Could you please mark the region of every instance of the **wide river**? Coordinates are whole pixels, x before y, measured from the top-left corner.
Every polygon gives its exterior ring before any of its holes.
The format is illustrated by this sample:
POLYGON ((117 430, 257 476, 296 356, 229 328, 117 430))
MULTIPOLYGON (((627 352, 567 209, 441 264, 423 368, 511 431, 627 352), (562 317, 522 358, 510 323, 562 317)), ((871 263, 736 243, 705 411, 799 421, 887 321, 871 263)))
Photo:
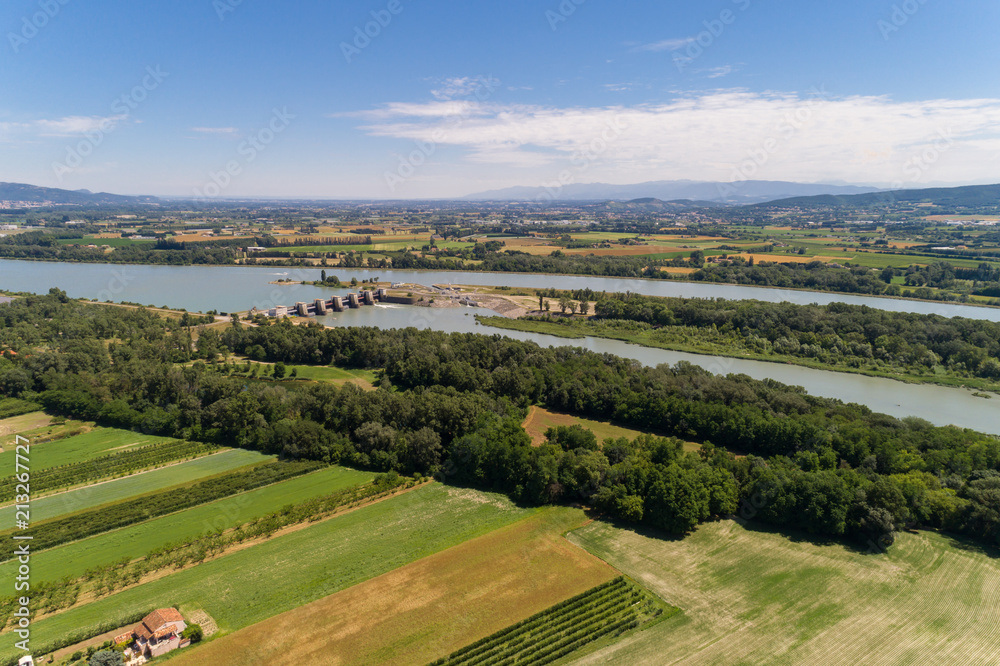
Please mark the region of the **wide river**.
MULTIPOLYGON (((1000 435, 1000 397, 989 400, 973 396, 970 391, 915 384, 783 364, 684 353, 641 347, 613 340, 593 338, 572 341, 546 335, 494 329, 480 325, 474 320, 475 308, 432 308, 379 305, 318 318, 324 325, 375 326, 383 328, 417 327, 453 332, 499 333, 517 339, 534 341, 545 346, 570 344, 594 351, 635 359, 647 365, 688 361, 716 373, 742 373, 758 379, 771 378, 784 383, 801 386, 813 394, 859 403, 898 417, 917 416, 941 425, 952 424, 1000 435)), ((279 279, 318 280, 320 269, 200 266, 132 266, 0 260, 0 290, 46 293, 51 286, 63 289, 72 297, 131 302, 199 311, 232 311, 292 304, 338 293, 333 289, 297 284, 283 286, 268 284, 279 279)), ((343 280, 377 277, 384 281, 425 284, 466 284, 521 287, 591 288, 596 291, 628 291, 645 295, 762 300, 772 302, 818 303, 847 302, 886 310, 957 316, 1000 321, 1000 309, 951 304, 726 285, 593 277, 459 272, 327 269, 327 273, 343 280)))

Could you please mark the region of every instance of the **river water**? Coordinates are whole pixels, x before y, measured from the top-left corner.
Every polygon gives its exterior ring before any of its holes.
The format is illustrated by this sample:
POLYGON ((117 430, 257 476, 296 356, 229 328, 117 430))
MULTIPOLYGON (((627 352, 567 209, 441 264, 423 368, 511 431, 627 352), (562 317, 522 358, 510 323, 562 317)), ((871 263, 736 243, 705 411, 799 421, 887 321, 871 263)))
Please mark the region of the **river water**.
MULTIPOLYGON (((1000 398, 982 399, 965 390, 903 383, 892 380, 766 362, 693 354, 641 347, 618 341, 595 338, 569 340, 547 335, 500 330, 478 325, 473 315, 485 311, 474 308, 436 308, 378 305, 317 318, 329 326, 376 326, 387 329, 411 326, 445 331, 499 334, 544 345, 571 345, 633 359, 648 365, 688 361, 716 373, 742 373, 757 379, 769 378, 805 388, 809 393, 859 403, 897 417, 918 416, 939 425, 954 424, 1000 435, 1000 398)), ((268 284, 279 279, 318 280, 320 270, 270 267, 129 266, 0 260, 0 289, 44 293, 51 287, 63 289, 72 297, 131 302, 199 311, 226 311, 286 305, 348 291, 297 284, 285 286, 268 284)), ((819 303, 844 302, 867 305, 880 309, 977 318, 1000 321, 1000 310, 962 305, 712 284, 573 276, 421 271, 374 271, 328 268, 326 273, 344 280, 377 277, 384 281, 425 284, 470 284, 521 287, 551 286, 561 289, 591 288, 597 291, 629 291, 646 295, 754 299, 773 302, 819 303)))

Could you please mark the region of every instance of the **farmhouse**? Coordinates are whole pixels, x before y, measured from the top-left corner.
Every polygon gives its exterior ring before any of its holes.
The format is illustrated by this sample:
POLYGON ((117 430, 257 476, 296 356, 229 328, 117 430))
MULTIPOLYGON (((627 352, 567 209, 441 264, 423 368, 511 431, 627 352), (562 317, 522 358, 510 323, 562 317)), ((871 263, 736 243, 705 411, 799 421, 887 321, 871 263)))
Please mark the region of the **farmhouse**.
MULTIPOLYGON (((134 639, 129 652, 147 659, 160 656, 180 647, 186 647, 190 642, 186 640, 182 641, 180 634, 187 626, 180 613, 173 608, 155 610, 147 616, 129 632, 115 638, 115 643, 123 643, 134 639)), ((142 664, 142 659, 136 661, 142 664)))

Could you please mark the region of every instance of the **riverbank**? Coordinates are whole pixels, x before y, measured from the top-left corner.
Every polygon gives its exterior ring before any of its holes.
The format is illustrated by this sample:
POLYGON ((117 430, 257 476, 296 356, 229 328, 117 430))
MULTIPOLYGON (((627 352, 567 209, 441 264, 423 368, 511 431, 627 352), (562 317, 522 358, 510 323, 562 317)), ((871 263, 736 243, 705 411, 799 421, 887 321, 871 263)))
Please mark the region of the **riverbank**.
MULTIPOLYGON (((686 339, 665 339, 664 334, 677 327, 665 327, 648 330, 627 330, 607 325, 599 325, 589 318, 575 317, 561 317, 548 321, 530 320, 478 315, 475 320, 482 325, 500 329, 551 335, 567 339, 603 338, 615 340, 644 347, 704 355, 800 366, 818 370, 855 374, 915 384, 926 384, 946 387, 984 391, 1000 394, 1000 382, 945 374, 921 374, 892 370, 829 364, 812 359, 783 354, 765 354, 742 350, 735 352, 731 345, 714 344, 702 337, 694 341, 682 332, 677 335, 686 339)), ((973 393, 977 397, 988 399, 992 396, 985 393, 973 393)))
MULTIPOLYGON (((555 272, 548 273, 481 270, 474 264, 468 263, 461 268, 450 268, 446 265, 433 268, 409 268, 403 269, 354 267, 355 272, 376 272, 380 274, 406 273, 417 274, 471 274, 487 276, 531 276, 542 277, 545 282, 553 278, 600 279, 610 282, 635 281, 711 287, 735 288, 771 292, 777 291, 861 299, 878 299, 888 301, 932 304, 942 306, 960 306, 990 310, 1000 310, 1000 305, 989 302, 998 300, 983 296, 972 296, 969 301, 909 297, 902 295, 889 295, 783 286, 765 286, 741 283, 691 279, 687 274, 679 277, 652 278, 645 276, 622 276, 555 272)), ((323 270, 329 272, 351 272, 350 266, 293 263, 216 263, 194 264, 136 263, 107 261, 94 262, 63 258, 0 257, 0 261, 118 267, 124 270, 129 267, 216 268, 228 270, 247 269, 294 269, 301 272, 323 270)), ((275 285, 288 284, 288 281, 274 281, 275 285)), ((956 296, 958 292, 941 292, 956 296)), ((291 280, 292 284, 301 283, 301 280, 291 280)))

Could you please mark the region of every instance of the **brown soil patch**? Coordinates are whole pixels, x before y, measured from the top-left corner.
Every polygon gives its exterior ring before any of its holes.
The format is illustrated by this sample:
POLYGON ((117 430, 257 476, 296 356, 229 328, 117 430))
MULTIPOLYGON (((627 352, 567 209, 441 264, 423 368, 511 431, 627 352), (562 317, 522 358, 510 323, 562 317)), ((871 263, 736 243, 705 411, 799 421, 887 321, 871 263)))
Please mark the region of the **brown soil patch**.
POLYGON ((522 424, 523 428, 532 439, 532 445, 536 447, 542 445, 546 440, 544 433, 549 427, 570 426, 578 423, 578 419, 570 415, 553 413, 535 406, 531 406, 527 417, 522 424))
POLYGON ((343 665, 348 664, 394 665, 427 663, 613 578, 618 572, 585 551, 569 543, 561 534, 584 523, 582 511, 550 508, 516 524, 449 549, 327 597, 210 642, 176 659, 177 666, 209 664, 224 666, 254 663, 343 665))
POLYGON ((50 425, 53 417, 43 412, 39 411, 8 418, 0 420, 0 436, 4 437, 50 425))

